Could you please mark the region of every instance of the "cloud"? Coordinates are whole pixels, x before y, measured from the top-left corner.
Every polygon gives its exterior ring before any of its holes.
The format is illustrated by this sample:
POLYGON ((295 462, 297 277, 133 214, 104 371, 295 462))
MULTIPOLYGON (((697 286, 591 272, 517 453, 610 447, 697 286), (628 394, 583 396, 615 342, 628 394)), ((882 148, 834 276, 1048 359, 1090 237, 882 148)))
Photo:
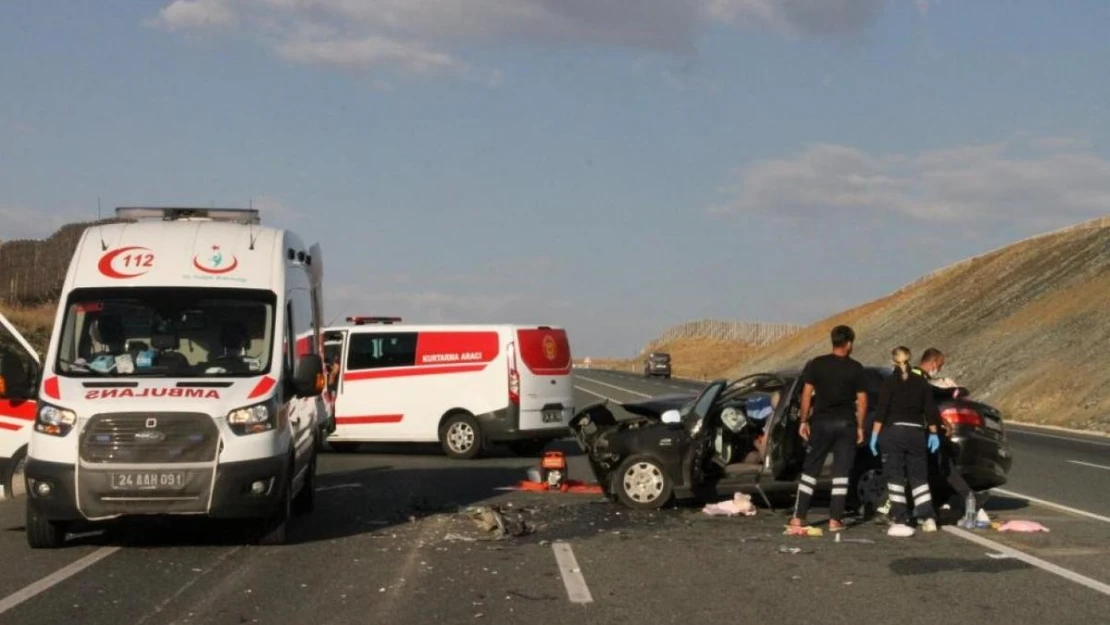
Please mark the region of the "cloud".
MULTIPOLYGON (((60 228, 66 224, 80 221, 89 221, 88 217, 79 216, 72 213, 49 213, 40 209, 33 209, 20 206, 0 206, 0 242, 24 239, 43 239, 53 234, 60 228)), ((95 219, 95 212, 91 218, 95 219)))
POLYGON ((325 320, 340 324, 346 316, 359 315, 400 316, 407 322, 424 323, 506 323, 551 322, 571 307, 569 302, 544 300, 520 293, 452 293, 435 289, 385 291, 370 288, 365 284, 340 284, 330 287, 326 304, 325 320))
POLYGON ((701 25, 722 22, 740 28, 768 29, 787 35, 837 35, 861 29, 875 18, 883 0, 333 0, 172 0, 151 22, 170 31, 190 33, 238 32, 269 48, 276 56, 291 62, 362 71, 386 69, 417 75, 454 75, 496 84, 500 77, 495 69, 474 67, 463 58, 466 51, 489 44, 601 45, 692 57, 701 25))
POLYGON ((792 36, 820 36, 841 35, 857 32, 874 21, 882 7, 884 0, 706 0, 706 11, 709 16, 720 22, 748 28, 766 29, 792 36))
POLYGON ((921 16, 926 17, 931 7, 931 0, 915 0, 915 4, 917 9, 921 16))
POLYGON ((727 200, 709 209, 714 214, 768 214, 797 219, 818 216, 867 218, 886 215, 898 215, 924 222, 971 225, 984 222, 1067 223, 1110 213, 1110 162, 1092 150, 1086 142, 1063 137, 1042 137, 985 145, 966 145, 914 153, 873 154, 852 146, 813 144, 793 156, 755 162, 737 172, 733 183, 722 188, 727 200))

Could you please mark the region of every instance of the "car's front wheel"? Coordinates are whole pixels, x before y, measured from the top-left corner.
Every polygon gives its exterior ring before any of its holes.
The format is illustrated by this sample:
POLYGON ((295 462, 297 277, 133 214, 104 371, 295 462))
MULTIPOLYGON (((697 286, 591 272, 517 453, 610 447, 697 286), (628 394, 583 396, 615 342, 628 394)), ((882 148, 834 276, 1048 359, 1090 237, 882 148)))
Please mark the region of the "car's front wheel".
POLYGON ((673 495, 673 480, 658 459, 644 454, 628 457, 618 468, 615 483, 618 498, 624 506, 635 509, 657 509, 667 504, 673 495))
POLYGON ((880 468, 867 468, 860 472, 854 481, 853 487, 851 491, 852 496, 850 503, 862 513, 867 514, 872 513, 887 500, 887 487, 886 478, 880 468))

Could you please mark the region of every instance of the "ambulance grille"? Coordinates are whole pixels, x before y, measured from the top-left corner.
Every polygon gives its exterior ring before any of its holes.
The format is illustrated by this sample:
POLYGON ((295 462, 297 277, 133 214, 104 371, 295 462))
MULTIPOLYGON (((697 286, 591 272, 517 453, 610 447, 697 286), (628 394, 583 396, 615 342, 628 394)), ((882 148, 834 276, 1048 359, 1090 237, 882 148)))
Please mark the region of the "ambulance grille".
POLYGON ((205 414, 189 413, 116 413, 96 415, 89 420, 83 431, 80 442, 80 457, 87 463, 137 464, 150 463, 182 463, 209 462, 215 459, 219 443, 219 431, 211 417, 205 414))

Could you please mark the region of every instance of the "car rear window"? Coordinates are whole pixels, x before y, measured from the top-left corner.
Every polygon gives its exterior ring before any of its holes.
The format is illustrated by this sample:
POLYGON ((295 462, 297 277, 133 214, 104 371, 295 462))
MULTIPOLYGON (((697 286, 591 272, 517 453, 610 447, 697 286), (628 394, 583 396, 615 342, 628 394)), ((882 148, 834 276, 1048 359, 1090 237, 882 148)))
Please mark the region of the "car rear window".
POLYGON ((568 339, 565 330, 559 329, 522 329, 518 330, 518 348, 522 359, 525 365, 533 374, 542 375, 564 375, 570 373, 571 365, 571 354, 568 339))

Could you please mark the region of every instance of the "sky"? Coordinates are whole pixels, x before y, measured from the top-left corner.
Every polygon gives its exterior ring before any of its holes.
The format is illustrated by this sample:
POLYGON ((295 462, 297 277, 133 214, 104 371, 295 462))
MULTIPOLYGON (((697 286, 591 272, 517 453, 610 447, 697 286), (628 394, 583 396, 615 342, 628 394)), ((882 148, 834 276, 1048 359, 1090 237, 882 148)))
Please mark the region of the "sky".
POLYGON ((120 205, 186 205, 260 208, 264 223, 287 227, 324 246, 327 320, 352 314, 397 315, 414 322, 502 322, 557 324, 567 327, 576 356, 630 356, 666 326, 701 318, 807 324, 888 293, 925 273, 1031 235, 1110 214, 1110 3, 1102 0, 425 0, 92 0, 61 3, 8 0, 0 4, 0 239, 46 236, 64 222, 96 218, 98 197, 107 216, 120 205))

